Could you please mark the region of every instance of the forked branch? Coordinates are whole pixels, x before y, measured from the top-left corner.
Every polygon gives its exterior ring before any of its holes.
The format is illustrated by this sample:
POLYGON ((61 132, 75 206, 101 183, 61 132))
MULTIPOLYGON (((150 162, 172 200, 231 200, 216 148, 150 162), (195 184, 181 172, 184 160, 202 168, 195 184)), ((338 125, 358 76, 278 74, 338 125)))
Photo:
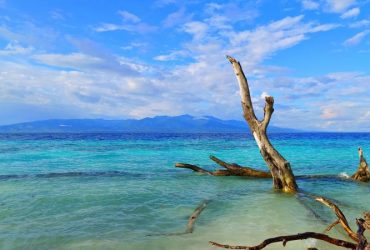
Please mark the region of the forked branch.
POLYGON ((265 97, 266 102, 264 110, 264 117, 262 121, 257 120, 253 107, 248 81, 239 62, 234 58, 230 56, 226 56, 231 63, 239 85, 243 112, 243 115, 248 124, 260 151, 261 154, 265 162, 269 168, 273 179, 273 184, 275 189, 285 192, 293 193, 297 192, 298 187, 289 163, 273 146, 269 140, 266 131, 274 109, 273 107, 274 101, 273 97, 265 97))

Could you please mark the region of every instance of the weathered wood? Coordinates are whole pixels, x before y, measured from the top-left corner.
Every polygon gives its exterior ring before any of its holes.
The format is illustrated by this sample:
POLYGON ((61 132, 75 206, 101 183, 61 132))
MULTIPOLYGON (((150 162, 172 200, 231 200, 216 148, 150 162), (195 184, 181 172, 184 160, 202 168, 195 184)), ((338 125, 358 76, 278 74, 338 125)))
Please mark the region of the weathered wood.
POLYGON ((187 226, 185 233, 192 233, 194 230, 194 225, 196 220, 208 204, 209 202, 209 200, 205 200, 196 208, 189 218, 187 226))
POLYGON ((246 176, 260 178, 272 178, 272 177, 271 173, 255 169, 248 167, 243 167, 235 163, 230 164, 225 162, 222 160, 216 157, 211 155, 210 159, 215 162, 219 165, 227 169, 231 174, 231 175, 242 176, 246 176))
POLYGON ((184 232, 170 233, 166 233, 150 234, 145 236, 175 236, 182 235, 186 234, 193 233, 194 229, 194 226, 197 219, 201 213, 206 207, 210 201, 211 200, 205 200, 200 203, 190 216, 188 220, 187 226, 185 231, 184 232))
POLYGON ((359 166, 355 174, 354 174, 350 177, 355 180, 363 182, 367 182, 370 181, 370 171, 368 165, 364 156, 363 155, 363 151, 359 146, 358 150, 360 161, 359 166))
POLYGON ((177 163, 176 162, 175 167, 180 168, 185 168, 193 170, 194 172, 198 172, 204 174, 215 176, 226 176, 233 175, 227 170, 221 170, 209 171, 198 166, 192 164, 182 163, 177 163))
POLYGON ((210 171, 204 169, 192 164, 182 163, 177 163, 176 162, 175 167, 180 168, 187 168, 192 170, 196 172, 199 172, 205 174, 212 175, 214 174, 210 171))
POLYGON ((370 211, 365 212, 363 213, 364 215, 364 219, 365 221, 364 226, 366 229, 370 231, 370 211))
MULTIPOLYGON (((356 223, 358 227, 357 233, 358 243, 356 250, 364 250, 366 249, 368 244, 367 245, 367 240, 365 236, 364 237, 364 233, 366 229, 364 226, 365 222, 365 220, 361 218, 360 219, 356 219, 356 223)), ((370 249, 370 246, 369 247, 370 249)))
POLYGON ((327 227, 324 231, 324 232, 328 232, 334 227, 338 224, 340 223, 339 219, 335 221, 327 227))
POLYGON ((332 209, 336 215, 338 219, 339 223, 346 232, 350 238, 357 242, 358 242, 358 238, 356 233, 351 229, 345 216, 338 206, 329 200, 325 198, 317 196, 318 197, 314 197, 315 200, 319 202, 332 209))
POLYGON ((304 232, 306 233, 302 233, 293 235, 280 236, 266 239, 258 245, 254 246, 234 246, 222 244, 215 242, 211 241, 209 242, 210 244, 221 248, 232 249, 240 249, 255 250, 259 250, 264 248, 272 243, 283 242, 283 246, 286 246, 287 242, 292 241, 299 240, 303 240, 311 238, 321 240, 340 247, 351 249, 356 249, 357 245, 357 244, 350 242, 334 238, 331 237, 325 234, 312 232, 304 232))
POLYGON ((264 117, 262 121, 259 121, 256 116, 254 111, 247 79, 245 76, 240 63, 235 59, 227 55, 227 58, 233 66, 233 69, 239 84, 241 98, 244 117, 247 122, 257 144, 261 154, 266 163, 269 168, 273 178, 273 184, 275 189, 285 192, 296 192, 298 188, 289 162, 273 147, 268 138, 266 133, 274 108, 273 109, 274 100, 272 96, 267 96, 265 100, 264 117))

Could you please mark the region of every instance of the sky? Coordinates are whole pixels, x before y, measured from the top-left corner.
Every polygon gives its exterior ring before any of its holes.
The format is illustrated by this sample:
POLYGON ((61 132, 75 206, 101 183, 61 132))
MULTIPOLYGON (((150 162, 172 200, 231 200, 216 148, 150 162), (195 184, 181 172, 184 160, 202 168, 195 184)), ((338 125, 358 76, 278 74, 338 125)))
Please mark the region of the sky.
POLYGON ((154 0, 150 1, 110 0, 37 0, 33 1, 15 0, 0 0, 0 125, 53 118, 90 118, 119 119, 188 114, 199 117, 209 115, 224 119, 243 120, 238 85, 231 66, 224 55, 230 55, 239 60, 249 81, 254 106, 259 118, 263 115, 264 97, 270 95, 275 97, 275 111, 271 121, 272 125, 312 131, 370 131, 370 0, 264 0, 248 1, 154 0))

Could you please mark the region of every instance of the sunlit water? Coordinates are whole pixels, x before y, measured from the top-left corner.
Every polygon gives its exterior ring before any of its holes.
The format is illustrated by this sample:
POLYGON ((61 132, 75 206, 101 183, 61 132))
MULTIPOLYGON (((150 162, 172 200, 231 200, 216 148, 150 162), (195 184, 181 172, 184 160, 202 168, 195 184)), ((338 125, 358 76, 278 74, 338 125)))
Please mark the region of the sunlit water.
MULTIPOLYGON (((264 169, 265 165, 252 138, 242 134, 184 134, 180 135, 154 134, 43 134, 39 135, 0 135, 0 249, 215 249, 207 243, 211 240, 229 244, 254 245, 268 237, 308 231, 322 232, 335 218, 331 210, 314 201, 306 199, 304 204, 314 209, 322 218, 317 218, 294 196, 277 193, 272 190, 271 180, 259 180, 235 177, 214 177, 197 174, 185 169, 174 169, 174 162, 188 162, 210 169, 216 169, 207 156, 213 154, 227 161, 264 169), (151 235, 181 232, 185 230, 188 217, 203 200, 211 200, 196 222, 194 233, 179 236, 151 235)), ((351 175, 358 167, 357 147, 362 146, 366 155, 370 155, 370 134, 333 134, 271 134, 271 141, 291 163, 295 174, 318 174, 351 175)), ((298 179, 298 184, 303 191, 324 195, 337 201, 353 227, 354 219, 370 208, 370 185, 329 179, 298 179)), ((311 245, 322 249, 333 249, 333 247, 313 240, 290 242, 285 249, 305 249, 311 245)), ((348 240, 339 227, 329 235, 348 240)), ((282 244, 276 244, 266 249, 282 249, 282 244)))

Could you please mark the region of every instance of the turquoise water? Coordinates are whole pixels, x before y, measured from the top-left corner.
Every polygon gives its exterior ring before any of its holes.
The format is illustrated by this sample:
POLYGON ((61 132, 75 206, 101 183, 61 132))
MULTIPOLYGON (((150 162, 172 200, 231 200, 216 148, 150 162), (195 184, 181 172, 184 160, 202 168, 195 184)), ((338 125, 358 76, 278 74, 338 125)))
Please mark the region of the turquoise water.
MULTIPOLYGON (((321 232, 336 219, 330 210, 311 200, 305 200, 305 204, 316 210, 322 219, 315 218, 294 196, 276 193, 272 189, 271 180, 259 180, 237 177, 214 177, 197 174, 185 169, 174 169, 174 162, 188 162, 210 169, 216 168, 208 156, 213 154, 227 161, 258 168, 266 169, 253 139, 243 134, 62 134, 4 135, 0 136, 0 249, 216 249, 208 244, 209 239, 223 243, 249 245, 257 244, 266 237, 309 231, 321 232), (176 236, 147 236, 153 234, 184 232, 189 216, 197 205, 206 199, 211 201, 196 222, 194 233, 176 236)), ((362 146, 366 155, 370 155, 370 134, 308 134, 271 134, 271 141, 291 163, 295 174, 318 174, 351 175, 358 167, 357 147, 362 146)), ((362 212, 370 209, 370 185, 325 178, 321 179, 298 179, 298 185, 305 191, 323 195, 337 201, 353 226, 354 218, 361 216, 362 212)), ((334 249, 324 243, 308 240, 289 243, 285 249, 303 249, 315 245, 322 249, 334 249)), ((346 239, 339 227, 329 235, 346 239)), ((266 249, 281 249, 282 245, 276 244, 266 249)))

